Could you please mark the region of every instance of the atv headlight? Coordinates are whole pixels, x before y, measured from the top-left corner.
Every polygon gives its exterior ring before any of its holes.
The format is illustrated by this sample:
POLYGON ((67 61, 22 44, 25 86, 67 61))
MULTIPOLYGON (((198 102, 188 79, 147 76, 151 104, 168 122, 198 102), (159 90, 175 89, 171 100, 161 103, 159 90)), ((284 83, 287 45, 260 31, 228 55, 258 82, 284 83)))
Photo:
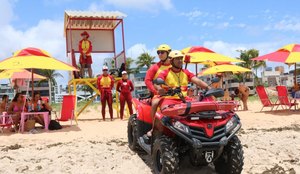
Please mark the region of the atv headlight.
POLYGON ((226 127, 226 131, 227 133, 233 130, 237 125, 237 120, 235 116, 234 116, 227 122, 226 127))
POLYGON ((190 131, 189 127, 185 125, 178 121, 174 122, 173 121, 173 126, 180 131, 185 133, 189 133, 190 131))

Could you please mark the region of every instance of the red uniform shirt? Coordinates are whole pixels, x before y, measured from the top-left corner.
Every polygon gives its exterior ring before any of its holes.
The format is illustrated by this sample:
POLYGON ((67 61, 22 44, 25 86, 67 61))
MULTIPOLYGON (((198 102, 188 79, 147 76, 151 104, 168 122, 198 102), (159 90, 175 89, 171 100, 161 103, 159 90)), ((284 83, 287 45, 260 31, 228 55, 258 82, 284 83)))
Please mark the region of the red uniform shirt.
POLYGON ((117 84, 117 88, 115 89, 121 93, 127 93, 125 94, 132 92, 134 89, 134 87, 131 81, 127 79, 128 80, 122 80, 124 79, 120 80, 117 84))
POLYGON ((79 46, 79 51, 82 55, 83 53, 86 54, 88 56, 89 56, 92 50, 92 45, 91 41, 90 41, 86 39, 87 40, 82 39, 81 41, 80 39, 79 46))
POLYGON ((114 84, 114 80, 112 76, 108 75, 104 76, 106 75, 102 75, 98 77, 97 80, 97 85, 100 92, 101 92, 101 90, 111 91, 112 87, 113 89, 114 84))
POLYGON ((160 72, 171 67, 170 63, 169 65, 163 65, 161 64, 163 63, 159 62, 155 64, 150 67, 146 74, 145 81, 145 83, 149 91, 155 94, 157 94, 157 92, 153 84, 153 80, 156 79, 160 72))
MULTIPOLYGON (((176 72, 171 69, 173 68, 169 68, 169 69, 162 71, 158 76, 158 78, 160 78, 164 80, 167 86, 171 87, 172 88, 180 87, 182 92, 184 96, 187 96, 188 83, 192 81, 191 80, 195 75, 188 70, 186 69, 181 69, 180 71, 176 72)), ((169 96, 165 98, 178 98, 178 96, 173 97, 169 97, 169 96)))

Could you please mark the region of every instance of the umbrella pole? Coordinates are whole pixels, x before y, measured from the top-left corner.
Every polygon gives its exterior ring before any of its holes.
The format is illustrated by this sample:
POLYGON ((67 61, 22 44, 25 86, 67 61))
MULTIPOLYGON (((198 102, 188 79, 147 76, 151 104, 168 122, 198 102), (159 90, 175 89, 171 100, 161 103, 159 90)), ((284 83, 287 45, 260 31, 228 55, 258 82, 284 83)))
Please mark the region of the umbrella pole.
POLYGON ((294 86, 296 86, 297 82, 297 76, 296 69, 297 71, 296 66, 296 62, 295 64, 294 77, 294 86))
POLYGON ((31 69, 31 75, 32 89, 32 100, 34 96, 33 91, 34 93, 34 83, 33 78, 34 80, 33 75, 33 69, 31 69))

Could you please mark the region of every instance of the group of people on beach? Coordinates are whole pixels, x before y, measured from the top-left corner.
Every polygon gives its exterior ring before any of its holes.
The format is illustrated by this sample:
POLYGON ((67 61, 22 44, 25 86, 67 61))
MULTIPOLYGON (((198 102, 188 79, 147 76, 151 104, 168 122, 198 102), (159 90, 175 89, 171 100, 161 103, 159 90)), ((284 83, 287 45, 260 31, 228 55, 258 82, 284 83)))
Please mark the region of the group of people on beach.
MULTIPOLYGON (((145 78, 145 83, 152 96, 152 108, 150 112, 152 118, 154 118, 157 108, 165 103, 174 102, 178 97, 164 98, 163 101, 161 96, 166 93, 166 86, 162 86, 153 84, 153 80, 159 78, 163 79, 168 87, 176 87, 180 86, 183 94, 186 98, 196 100, 200 97, 196 94, 195 96, 195 87, 189 87, 191 83, 203 89, 207 89, 212 88, 203 81, 196 77, 196 75, 186 69, 182 69, 183 61, 184 56, 181 51, 177 50, 172 50, 170 46, 166 44, 161 44, 157 49, 157 54, 160 60, 160 61, 150 67, 147 71, 145 78)), ((99 76, 97 80, 97 84, 100 94, 101 98, 102 110, 102 116, 105 121, 105 108, 107 103, 111 120, 113 120, 113 113, 112 102, 113 104, 112 90, 114 86, 114 79, 108 72, 108 66, 103 66, 102 70, 103 74, 99 76)), ((126 101, 128 106, 130 114, 133 114, 132 105, 132 98, 131 93, 134 89, 133 83, 128 79, 128 75, 126 71, 122 71, 122 79, 118 83, 116 89, 120 94, 120 118, 123 119, 124 115, 124 108, 126 101)), ((249 88, 243 84, 239 84, 241 85, 237 88, 238 92, 234 95, 239 97, 243 103, 244 110, 248 110, 247 102, 249 94, 249 88)), ((215 87, 220 87, 218 86, 212 86, 215 87)))
MULTIPOLYGON (((10 103, 8 95, 4 95, 2 96, 2 100, 0 104, 0 113, 2 113, 2 115, 7 115, 5 114, 11 115, 15 128, 18 128, 19 126, 22 111, 23 112, 30 112, 47 111, 51 111, 52 107, 48 104, 48 102, 42 100, 40 94, 36 92, 31 100, 27 99, 26 99, 25 95, 22 95, 22 93, 16 93, 14 97, 10 103)), ((33 119, 42 126, 45 126, 44 121, 44 119, 42 115, 33 115, 33 119)), ((14 129, 11 130, 14 131, 14 129)))
MULTIPOLYGON (((163 88, 161 89, 153 84, 153 80, 159 77, 160 74, 169 74, 165 77, 171 78, 169 83, 170 83, 172 87, 181 86, 183 93, 186 97, 189 91, 189 96, 196 97, 192 95, 194 94, 193 86, 190 90, 188 86, 190 82, 194 83, 200 87, 208 87, 208 85, 202 81, 198 79, 195 75, 187 70, 182 69, 183 59, 184 55, 178 50, 172 50, 170 46, 166 44, 161 44, 157 49, 157 54, 160 60, 160 61, 153 65, 147 72, 145 79, 145 83, 148 89, 153 95, 157 95, 161 94, 164 90, 163 88), (163 71, 167 71, 163 73, 163 71)), ((102 113, 103 120, 105 120, 105 108, 107 103, 111 120, 113 119, 113 110, 112 105, 113 101, 112 94, 112 89, 114 86, 114 81, 113 76, 109 75, 107 66, 103 66, 102 70, 103 74, 98 77, 97 84, 99 90, 101 95, 102 113)), ((118 83, 116 90, 120 93, 120 118, 123 119, 125 102, 127 102, 130 114, 132 114, 132 104, 131 100, 132 98, 131 93, 134 89, 133 84, 128 78, 128 74, 124 69, 119 72, 122 76, 122 78, 118 83)), ((79 60, 81 67, 81 77, 84 78, 84 69, 87 68, 90 79, 92 76, 92 68, 91 70, 92 59, 91 55, 92 49, 92 44, 90 40, 88 40, 89 34, 85 31, 81 33, 82 39, 79 43, 79 48, 80 56, 79 60)), ((243 103, 244 110, 248 110, 247 102, 249 94, 249 88, 242 84, 236 89, 239 91, 234 94, 239 96, 243 103)), ((152 97, 152 106, 151 115, 154 116, 160 101, 157 97, 152 97)))

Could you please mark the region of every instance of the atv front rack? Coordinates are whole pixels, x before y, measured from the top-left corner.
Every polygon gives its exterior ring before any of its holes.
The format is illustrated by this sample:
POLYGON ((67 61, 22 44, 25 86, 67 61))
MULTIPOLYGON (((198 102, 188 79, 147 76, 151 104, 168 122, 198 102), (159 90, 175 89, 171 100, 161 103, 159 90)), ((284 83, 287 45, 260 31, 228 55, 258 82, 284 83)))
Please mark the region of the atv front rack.
POLYGON ((233 111, 236 107, 236 106, 235 102, 231 101, 211 101, 207 102, 189 102, 164 106, 161 109, 162 114, 164 115, 171 116, 175 116, 182 115, 182 116, 194 113, 198 113, 204 111, 233 111))

